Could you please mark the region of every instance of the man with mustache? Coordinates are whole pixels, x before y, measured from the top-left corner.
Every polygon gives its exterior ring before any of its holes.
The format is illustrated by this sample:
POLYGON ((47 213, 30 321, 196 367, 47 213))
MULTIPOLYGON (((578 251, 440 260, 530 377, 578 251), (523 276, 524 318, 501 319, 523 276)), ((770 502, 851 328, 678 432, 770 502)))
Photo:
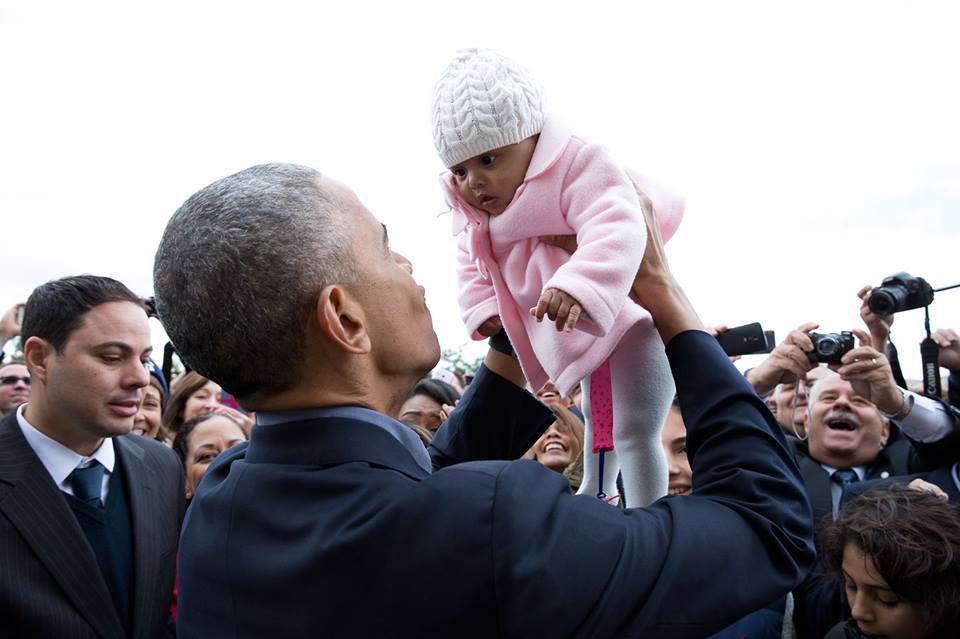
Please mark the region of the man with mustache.
MULTIPOLYGON (((932 469, 957 453, 958 435, 955 416, 946 407, 898 388, 887 357, 870 346, 870 337, 862 331, 853 330, 861 345, 845 354, 840 363, 830 365, 835 371, 815 383, 809 393, 807 409, 807 441, 793 440, 795 455, 812 505, 815 523, 821 525, 836 518, 844 491, 866 480, 877 479, 932 469), (892 441, 893 432, 898 429, 908 437, 892 441)), ((799 636, 822 636, 830 627, 850 616, 841 600, 839 582, 821 578, 822 569, 815 569, 801 587, 794 592, 796 603, 795 620, 799 636)))

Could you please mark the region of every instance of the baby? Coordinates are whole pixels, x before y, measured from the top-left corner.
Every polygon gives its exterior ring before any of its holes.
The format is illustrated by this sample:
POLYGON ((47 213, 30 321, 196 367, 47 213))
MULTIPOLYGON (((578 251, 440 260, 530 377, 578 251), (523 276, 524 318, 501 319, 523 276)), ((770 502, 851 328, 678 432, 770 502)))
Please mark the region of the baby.
POLYGON ((531 388, 540 388, 551 378, 563 394, 584 380, 585 453, 609 451, 601 483, 599 464, 587 456, 581 493, 615 496, 618 465, 622 475, 626 503, 633 507, 648 504, 666 493, 668 473, 659 435, 674 393, 673 383, 662 343, 647 312, 627 297, 645 247, 646 233, 639 193, 651 198, 665 240, 673 234, 684 209, 680 200, 647 179, 625 172, 604 149, 573 136, 555 117, 544 117, 540 90, 521 67, 490 50, 472 49, 458 53, 436 85, 433 113, 434 144, 447 170, 440 177, 452 213, 454 234, 459 236, 459 299, 463 319, 475 340, 506 330, 531 388), (572 255, 539 239, 543 236, 576 234, 578 247, 572 255))

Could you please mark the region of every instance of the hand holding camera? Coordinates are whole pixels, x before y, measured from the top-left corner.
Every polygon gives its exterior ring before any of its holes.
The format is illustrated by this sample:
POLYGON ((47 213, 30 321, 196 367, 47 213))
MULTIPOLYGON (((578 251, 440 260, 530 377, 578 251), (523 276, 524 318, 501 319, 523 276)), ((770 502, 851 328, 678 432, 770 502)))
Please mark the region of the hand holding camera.
POLYGON ((870 336, 864 331, 856 329, 852 333, 859 341, 859 345, 845 352, 840 358, 838 363, 831 363, 829 367, 839 373, 842 378, 850 383, 856 394, 872 402, 883 413, 890 415, 900 412, 905 400, 905 396, 896 383, 887 357, 870 345, 870 336))
POLYGON ((820 326, 814 322, 807 322, 802 324, 788 334, 785 339, 772 350, 769 356, 762 361, 759 365, 748 372, 747 378, 758 394, 765 394, 772 390, 777 384, 794 381, 798 378, 802 378, 816 365, 808 358, 808 352, 814 351, 814 345, 807 333, 820 326))
MULTIPOLYGON (((829 333, 823 334, 810 332, 808 336, 813 346, 812 350, 806 353, 811 363, 831 363, 836 364, 840 363, 843 356, 854 348, 854 337, 852 332, 844 331, 840 333, 829 333)), ((866 343, 870 343, 869 337, 866 343)))

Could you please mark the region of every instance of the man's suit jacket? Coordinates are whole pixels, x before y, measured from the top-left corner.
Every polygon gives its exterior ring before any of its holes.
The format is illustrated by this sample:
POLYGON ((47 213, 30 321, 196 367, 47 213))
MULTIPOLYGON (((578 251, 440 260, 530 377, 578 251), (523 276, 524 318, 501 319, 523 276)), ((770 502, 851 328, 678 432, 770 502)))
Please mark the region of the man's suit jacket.
MULTIPOLYGON (((651 507, 624 511, 591 497, 572 495, 565 477, 529 460, 458 463, 427 475, 390 433, 362 421, 330 418, 255 427, 250 443, 227 452, 209 468, 186 516, 180 551, 178 637, 506 637, 704 637, 787 593, 813 562, 812 518, 799 473, 776 422, 712 337, 699 330, 676 336, 667 347, 682 403, 696 488, 693 495, 661 499, 651 507)), ((445 462, 460 461, 472 454, 470 430, 492 433, 522 428, 510 420, 525 393, 501 380, 499 392, 489 392, 479 374, 457 409, 473 418, 454 420, 438 432, 437 447, 446 451, 445 462)))
POLYGON ((874 489, 884 488, 893 484, 907 485, 913 480, 918 478, 940 487, 948 496, 950 503, 960 503, 960 492, 953 478, 953 462, 928 472, 899 476, 894 476, 887 479, 856 483, 851 485, 844 491, 841 501, 841 507, 859 495, 874 489))
MULTIPOLYGON (((864 482, 853 483, 841 497, 841 505, 846 501, 848 491, 862 491, 862 486, 885 482, 891 477, 928 470, 944 463, 946 459, 955 458, 960 447, 960 429, 956 429, 939 442, 924 444, 910 440, 901 433, 888 446, 881 450, 875 460, 867 467, 864 482)), ((823 577, 826 567, 819 565, 795 591, 795 606, 794 619, 799 637, 821 637, 839 622, 849 617, 849 610, 842 600, 840 579, 823 577)), ((817 461, 810 457, 807 443, 792 438, 791 442, 809 495, 818 529, 832 521, 832 499, 830 475, 817 461)), ((956 422, 956 412, 948 408, 948 413, 956 422)))
MULTIPOLYGON (((122 638, 124 631, 90 545, 67 502, 21 432, 14 412, 0 422, 0 637, 81 637, 122 638)), ((133 540, 132 637, 144 639, 168 635, 168 611, 172 594, 179 527, 183 510, 183 469, 170 449, 157 442, 136 435, 113 438, 118 464, 128 494, 133 540)))
MULTIPOLYGON (((830 474, 809 453, 807 442, 793 439, 792 443, 803 480, 808 492, 813 510, 815 524, 819 527, 832 520, 833 507, 830 474)), ((865 479, 873 479, 905 473, 916 464, 910 460, 915 456, 911 453, 909 441, 900 440, 891 444, 879 452, 875 460, 867 466, 865 479)))

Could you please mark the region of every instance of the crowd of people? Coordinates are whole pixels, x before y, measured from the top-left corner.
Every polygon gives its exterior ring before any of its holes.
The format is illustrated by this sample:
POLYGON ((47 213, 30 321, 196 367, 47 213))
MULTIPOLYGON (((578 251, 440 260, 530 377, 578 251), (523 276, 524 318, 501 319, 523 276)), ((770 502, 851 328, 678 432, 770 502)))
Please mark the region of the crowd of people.
POLYGON ((473 49, 457 54, 435 89, 433 132, 459 249, 460 309, 469 333, 490 346, 470 381, 445 370, 431 378, 441 351, 412 262, 390 248, 388 230, 345 185, 311 168, 289 164, 261 164, 215 181, 188 198, 169 220, 154 258, 154 297, 144 300, 116 279, 84 274, 43 283, 0 318, 0 343, 19 336, 19 358, 0 365, 0 637, 492 637, 957 638, 960 622, 960 339, 950 328, 936 331, 940 366, 950 371, 944 398, 908 389, 889 336, 894 316, 873 310, 882 295, 866 286, 858 292, 862 322, 824 358, 812 322, 801 323, 756 366, 741 374, 719 344, 726 326, 705 328, 667 263, 663 245, 681 221, 684 201, 650 179, 620 167, 603 147, 583 141, 543 112, 541 90, 522 68, 492 51, 473 49), (151 345, 149 318, 160 320, 186 370, 177 376, 151 345))
POLYGON ((744 376, 736 370, 698 319, 666 265, 657 233, 652 231, 633 292, 651 313, 666 346, 678 393, 661 432, 670 494, 642 509, 574 494, 582 475, 584 433, 579 394, 561 395, 553 384, 532 390, 501 334, 470 383, 425 378, 440 353, 410 262, 385 246, 384 229, 345 187, 304 167, 268 164, 219 181, 192 197, 171 221, 157 255, 156 289, 159 314, 190 370, 169 381, 153 360, 147 311, 140 297, 109 277, 78 276, 47 282, 0 320, 3 341, 20 335, 23 359, 0 364, 0 579, 2 636, 304 636, 534 636, 953 637, 960 626, 960 416, 950 402, 960 383, 960 341, 952 330, 937 330, 941 365, 949 370, 948 398, 932 398, 897 385, 888 346, 891 318, 873 315, 861 290, 864 331, 855 331, 860 343, 830 367, 811 361, 813 323, 803 323, 744 376), (190 252, 212 250, 186 239, 201 236, 212 209, 239 219, 270 214, 315 249, 324 274, 251 265, 249 298, 233 301, 239 314, 281 289, 295 307, 306 292, 316 309, 307 328, 294 313, 281 328, 291 341, 271 347, 273 331, 235 315, 208 324, 220 300, 207 298, 233 252, 210 256, 199 268, 190 252), (246 362, 224 361, 218 340, 249 356, 246 362), (354 249, 346 254, 318 239, 330 231, 354 249), (300 200, 311 214, 278 210, 275 203, 300 200), (179 288, 188 269, 195 284, 190 295, 179 288), (229 212, 239 193, 254 200, 229 212), (241 408, 225 404, 224 388, 241 408))

